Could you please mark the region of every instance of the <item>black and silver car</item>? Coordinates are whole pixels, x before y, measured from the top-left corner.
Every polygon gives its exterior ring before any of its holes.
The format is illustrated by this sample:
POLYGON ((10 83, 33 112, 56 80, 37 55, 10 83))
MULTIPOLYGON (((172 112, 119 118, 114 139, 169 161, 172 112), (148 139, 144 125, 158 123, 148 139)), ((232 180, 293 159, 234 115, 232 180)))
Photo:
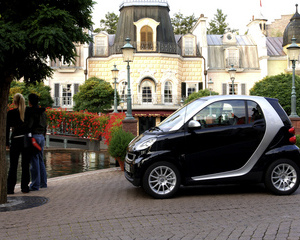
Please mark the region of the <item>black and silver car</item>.
POLYGON ((292 194, 299 187, 299 178, 300 156, 299 149, 296 145, 295 131, 289 118, 276 99, 253 96, 210 96, 197 99, 179 109, 158 125, 137 137, 129 144, 125 164, 125 176, 134 186, 142 186, 147 193, 156 198, 167 198, 173 196, 181 185, 204 184, 217 184, 251 182, 264 183, 267 189, 276 194, 281 195, 292 194))

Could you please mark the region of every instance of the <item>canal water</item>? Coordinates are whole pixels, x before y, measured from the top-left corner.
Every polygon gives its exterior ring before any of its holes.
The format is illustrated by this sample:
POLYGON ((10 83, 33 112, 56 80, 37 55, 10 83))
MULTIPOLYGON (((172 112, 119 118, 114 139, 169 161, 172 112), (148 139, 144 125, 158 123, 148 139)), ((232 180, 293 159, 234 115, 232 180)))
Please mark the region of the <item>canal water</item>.
MULTIPOLYGON (((47 177, 50 178, 67 175, 89 171, 111 168, 116 166, 114 161, 109 155, 106 151, 94 152, 83 150, 58 150, 44 150, 44 157, 45 165, 47 173, 47 177)), ((21 160, 20 158, 18 168, 18 182, 20 182, 21 170, 21 160)), ((9 168, 9 154, 7 151, 7 156, 8 166, 9 168)))

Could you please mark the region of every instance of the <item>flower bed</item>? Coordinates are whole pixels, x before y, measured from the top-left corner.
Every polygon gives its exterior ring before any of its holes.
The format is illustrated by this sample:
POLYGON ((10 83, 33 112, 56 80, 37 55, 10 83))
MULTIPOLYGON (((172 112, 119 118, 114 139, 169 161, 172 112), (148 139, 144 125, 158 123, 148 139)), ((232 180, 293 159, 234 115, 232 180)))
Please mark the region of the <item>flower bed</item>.
POLYGON ((111 128, 115 125, 114 121, 117 121, 116 125, 120 126, 122 123, 122 121, 125 117, 125 113, 104 114, 99 115, 95 113, 85 112, 87 111, 74 112, 70 112, 63 109, 52 109, 48 108, 46 111, 48 119, 48 130, 51 134, 58 135, 56 134, 69 135, 76 136, 82 138, 96 139, 100 140, 102 136, 103 137, 109 139, 111 132, 111 128))

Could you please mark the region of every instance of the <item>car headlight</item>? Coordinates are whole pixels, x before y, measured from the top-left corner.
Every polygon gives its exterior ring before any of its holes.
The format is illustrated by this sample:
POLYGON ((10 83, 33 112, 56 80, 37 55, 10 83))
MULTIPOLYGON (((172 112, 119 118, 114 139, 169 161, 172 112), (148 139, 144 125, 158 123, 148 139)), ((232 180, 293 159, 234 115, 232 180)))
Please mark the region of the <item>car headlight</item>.
POLYGON ((139 151, 144 150, 148 148, 153 145, 153 144, 156 140, 156 138, 152 138, 148 139, 137 146, 136 149, 137 150, 139 151))

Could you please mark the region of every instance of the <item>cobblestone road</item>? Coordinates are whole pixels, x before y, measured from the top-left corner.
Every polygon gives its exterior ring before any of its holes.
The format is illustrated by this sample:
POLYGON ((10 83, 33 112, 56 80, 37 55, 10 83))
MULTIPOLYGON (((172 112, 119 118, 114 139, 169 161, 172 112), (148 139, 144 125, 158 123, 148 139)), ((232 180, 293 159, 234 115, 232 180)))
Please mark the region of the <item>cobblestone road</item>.
MULTIPOLYGON (((155 200, 144 193, 142 189, 132 186, 124 177, 123 172, 116 168, 89 172, 51 179, 49 181, 48 188, 26 194, 26 196, 40 196, 48 198, 48 202, 38 207, 14 211, 0 212, 0 239, 124 239, 170 239, 174 240, 181 239, 187 240, 192 239, 276 239, 280 240, 287 239, 300 239, 300 189, 292 196, 275 196, 265 191, 264 185, 254 185, 211 187, 195 187, 181 188, 178 195, 174 199, 160 200, 155 200)), ((14 196, 24 196, 18 187, 14 196)))

